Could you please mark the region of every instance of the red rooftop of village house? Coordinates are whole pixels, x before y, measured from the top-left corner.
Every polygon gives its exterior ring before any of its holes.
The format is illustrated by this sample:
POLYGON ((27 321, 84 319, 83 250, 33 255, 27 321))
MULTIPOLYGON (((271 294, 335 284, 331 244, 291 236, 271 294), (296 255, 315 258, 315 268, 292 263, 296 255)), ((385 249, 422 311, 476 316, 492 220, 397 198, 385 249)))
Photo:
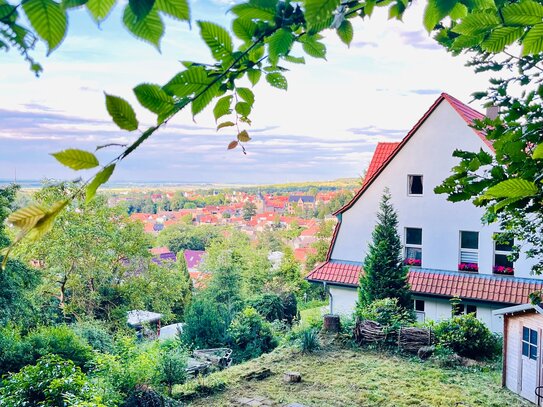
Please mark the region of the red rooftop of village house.
POLYGON ((158 255, 168 253, 171 251, 166 247, 156 247, 150 249, 150 253, 153 255, 158 255))
POLYGON ((372 178, 375 173, 380 169, 387 160, 389 156, 393 153, 394 149, 401 143, 399 142, 379 142, 377 145, 364 179, 364 184, 368 180, 372 178))
MULTIPOLYGON (((484 301, 517 304, 523 304, 529 302, 529 294, 537 290, 543 289, 543 281, 524 279, 517 279, 513 277, 501 277, 490 275, 419 269, 412 268, 407 276, 412 292, 416 294, 436 295, 450 298, 455 297, 484 301)), ((334 261, 328 261, 313 270, 305 279, 316 282, 324 281, 329 283, 357 287, 362 265, 355 263, 345 263, 334 261)))
POLYGON ((184 255, 186 263, 188 269, 192 269, 198 267, 202 260, 202 258, 205 253, 205 251, 201 250, 190 250, 188 249, 184 251, 184 255))

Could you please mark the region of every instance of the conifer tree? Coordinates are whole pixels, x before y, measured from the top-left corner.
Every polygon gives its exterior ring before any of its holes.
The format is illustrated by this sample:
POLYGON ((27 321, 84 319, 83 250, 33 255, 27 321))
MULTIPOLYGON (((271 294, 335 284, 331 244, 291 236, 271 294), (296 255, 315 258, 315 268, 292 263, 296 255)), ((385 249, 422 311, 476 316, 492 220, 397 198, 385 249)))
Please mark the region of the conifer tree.
POLYGON ((402 248, 397 229, 398 223, 397 215, 390 201, 391 197, 387 188, 380 201, 380 209, 377 215, 377 224, 372 234, 372 241, 369 245, 363 268, 364 272, 360 275, 359 297, 357 307, 364 308, 375 300, 386 298, 397 298, 399 305, 407 309, 411 309, 411 296, 407 279, 407 270, 402 261, 402 248))

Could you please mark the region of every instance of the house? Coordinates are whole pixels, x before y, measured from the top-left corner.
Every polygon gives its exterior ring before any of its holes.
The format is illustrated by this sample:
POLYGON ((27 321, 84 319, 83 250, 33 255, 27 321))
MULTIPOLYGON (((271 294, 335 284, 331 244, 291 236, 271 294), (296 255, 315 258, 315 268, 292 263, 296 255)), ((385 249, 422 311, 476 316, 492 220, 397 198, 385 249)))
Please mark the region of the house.
POLYGON ((287 204, 287 209, 290 214, 295 214, 296 208, 300 208, 302 213, 315 210, 315 197, 307 195, 290 195, 287 204))
POLYGON ((451 155, 455 149, 493 153, 492 145, 481 132, 469 127, 475 119, 482 119, 483 115, 444 92, 399 143, 378 143, 361 188, 351 201, 335 213, 338 219, 326 260, 306 277, 308 281, 328 284, 331 301, 331 312, 349 314, 354 310, 357 298, 358 279, 375 224, 380 200, 385 188, 389 188, 392 203, 398 214, 399 232, 404 248, 404 257, 409 269, 409 281, 414 299, 414 306, 419 320, 440 320, 450 317, 452 310, 450 299, 456 297, 463 299, 458 312, 473 313, 495 332, 503 332, 503 317, 491 313, 496 309, 528 302, 528 294, 543 287, 542 278, 529 275, 532 263, 523 255, 513 264, 507 259, 512 245, 497 244, 492 236, 500 232, 498 224, 484 225, 480 222, 484 211, 469 202, 450 203, 444 195, 437 195, 433 191, 450 173, 451 169, 459 161, 451 155))
POLYGON ((502 385, 539 406, 543 404, 543 359, 541 352, 543 329, 543 309, 540 305, 523 304, 494 311, 495 315, 503 316, 504 322, 503 364, 502 377, 502 385))

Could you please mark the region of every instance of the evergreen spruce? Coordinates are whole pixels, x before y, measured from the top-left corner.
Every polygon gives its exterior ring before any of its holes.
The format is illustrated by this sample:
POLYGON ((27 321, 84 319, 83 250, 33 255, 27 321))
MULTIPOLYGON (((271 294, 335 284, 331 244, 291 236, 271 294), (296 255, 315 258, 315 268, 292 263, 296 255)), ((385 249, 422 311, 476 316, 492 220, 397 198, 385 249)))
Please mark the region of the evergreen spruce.
POLYGON ((387 188, 380 202, 380 209, 377 215, 377 224, 372 234, 372 241, 369 245, 367 254, 364 260, 364 273, 360 275, 359 297, 357 307, 363 309, 375 300, 386 298, 397 298, 399 305, 407 309, 412 309, 412 301, 407 278, 407 267, 403 266, 402 255, 402 248, 397 229, 398 224, 397 215, 390 201, 391 197, 387 188))

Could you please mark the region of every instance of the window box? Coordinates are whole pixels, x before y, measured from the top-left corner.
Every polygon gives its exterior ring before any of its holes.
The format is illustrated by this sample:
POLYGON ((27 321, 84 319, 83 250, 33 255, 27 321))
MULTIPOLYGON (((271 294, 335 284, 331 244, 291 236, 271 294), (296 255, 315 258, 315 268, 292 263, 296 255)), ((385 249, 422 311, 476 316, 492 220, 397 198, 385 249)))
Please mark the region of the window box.
POLYGON ((514 269, 513 267, 501 266, 495 266, 493 267, 493 271, 495 274, 508 275, 514 275, 514 269))
POLYGON ((420 259, 412 258, 406 258, 404 261, 404 265, 406 265, 416 267, 420 267, 421 265, 421 261, 420 259))
POLYGON ((458 270, 461 271, 474 272, 478 272, 478 264, 476 263, 459 263, 458 266, 458 270))

